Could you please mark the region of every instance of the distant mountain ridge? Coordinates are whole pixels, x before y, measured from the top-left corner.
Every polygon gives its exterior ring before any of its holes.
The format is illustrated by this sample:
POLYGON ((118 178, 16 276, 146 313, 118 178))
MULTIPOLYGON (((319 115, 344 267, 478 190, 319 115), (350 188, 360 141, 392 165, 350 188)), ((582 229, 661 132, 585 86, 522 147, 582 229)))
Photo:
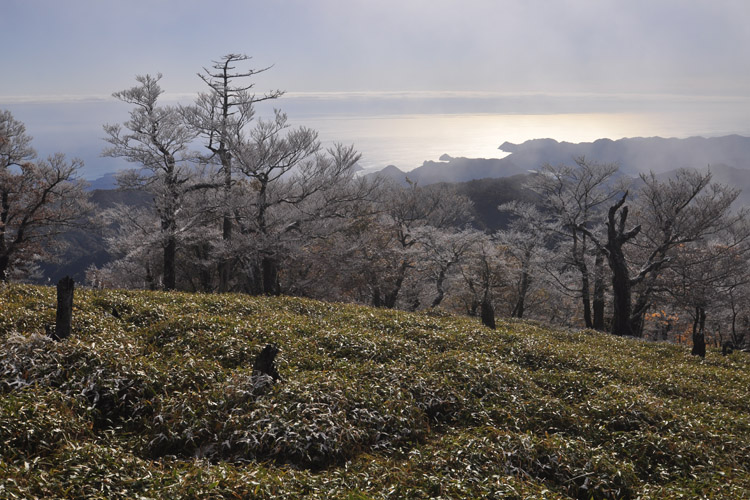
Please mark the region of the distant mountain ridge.
POLYGON ((572 164, 575 158, 583 156, 592 161, 619 164, 622 174, 635 177, 640 173, 652 171, 658 175, 681 168, 694 168, 703 170, 707 167, 737 171, 727 177, 743 177, 746 170, 750 173, 750 137, 730 135, 716 138, 693 137, 684 139, 654 137, 648 138, 602 139, 592 142, 579 143, 559 142, 553 139, 536 139, 517 144, 505 142, 498 149, 511 154, 500 159, 454 158, 444 154, 439 161, 426 161, 419 167, 406 173, 391 165, 381 171, 383 175, 403 182, 405 176, 421 185, 443 182, 455 183, 487 178, 507 177, 535 170, 545 163, 554 165, 572 164))

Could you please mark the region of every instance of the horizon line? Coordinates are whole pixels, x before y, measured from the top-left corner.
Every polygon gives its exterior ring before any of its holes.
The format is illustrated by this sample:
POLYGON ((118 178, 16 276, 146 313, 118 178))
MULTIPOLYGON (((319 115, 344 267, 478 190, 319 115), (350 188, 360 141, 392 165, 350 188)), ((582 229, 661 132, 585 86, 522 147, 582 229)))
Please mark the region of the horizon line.
MULTIPOLYGON (((750 95, 730 94, 641 92, 589 92, 507 91, 478 90, 334 90, 330 91, 286 91, 281 98, 322 101, 337 101, 371 99, 383 100, 454 99, 476 100, 481 99, 531 99, 535 98, 611 100, 644 101, 664 101, 677 102, 681 101, 718 102, 726 103, 735 102, 746 102, 750 105, 750 95)), ((103 102, 120 102, 110 94, 48 94, 30 95, 0 95, 0 105, 88 103, 103 102)), ((182 100, 193 100, 200 92, 164 92, 163 99, 168 102, 178 102, 182 100)))

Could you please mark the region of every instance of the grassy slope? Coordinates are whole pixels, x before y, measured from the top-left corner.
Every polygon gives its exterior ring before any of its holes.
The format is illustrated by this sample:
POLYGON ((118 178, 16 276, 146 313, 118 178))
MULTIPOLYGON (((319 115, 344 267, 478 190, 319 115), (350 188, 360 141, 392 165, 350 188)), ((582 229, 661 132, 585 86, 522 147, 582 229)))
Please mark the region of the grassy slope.
POLYGON ((0 498, 301 498, 585 498, 750 498, 750 359, 741 352, 725 358, 711 351, 704 362, 690 356, 684 347, 645 343, 593 333, 551 330, 526 322, 501 322, 494 333, 467 318, 406 313, 296 299, 76 290, 75 337, 59 344, 42 338, 43 325, 54 321, 54 289, 8 285, 0 289, 0 498), (253 358, 268 341, 281 345, 280 371, 285 380, 273 385, 250 378, 253 358))

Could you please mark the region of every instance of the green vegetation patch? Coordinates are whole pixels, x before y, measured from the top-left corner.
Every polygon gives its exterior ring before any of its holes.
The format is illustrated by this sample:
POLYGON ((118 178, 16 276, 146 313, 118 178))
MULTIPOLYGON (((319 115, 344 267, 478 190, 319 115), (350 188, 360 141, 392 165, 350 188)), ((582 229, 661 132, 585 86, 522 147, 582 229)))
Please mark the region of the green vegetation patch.
POLYGON ((750 361, 744 352, 725 357, 711 351, 702 362, 683 347, 616 338, 595 332, 554 330, 529 322, 500 322, 497 331, 485 330, 476 320, 442 314, 414 314, 300 299, 143 292, 76 290, 72 337, 60 343, 45 337, 45 325, 54 320, 54 289, 4 284, 0 290, 0 490, 2 498, 604 498, 748 498, 750 489, 750 361), (277 363, 281 382, 251 373, 255 356, 270 342, 282 348, 277 363))

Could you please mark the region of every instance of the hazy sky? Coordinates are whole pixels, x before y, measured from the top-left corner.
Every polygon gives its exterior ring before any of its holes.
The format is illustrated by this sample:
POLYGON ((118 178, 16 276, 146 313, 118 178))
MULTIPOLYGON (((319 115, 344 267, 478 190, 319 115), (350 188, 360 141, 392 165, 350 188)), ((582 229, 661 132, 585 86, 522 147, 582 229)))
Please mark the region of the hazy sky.
POLYGON ((250 54, 256 67, 275 66, 256 79, 257 91, 282 88, 301 113, 464 113, 530 113, 642 111, 655 107, 678 110, 687 105, 720 118, 722 113, 750 115, 750 0, 264 0, 0 0, 0 44, 4 48, 0 81, 0 106, 27 113, 32 122, 45 114, 40 108, 30 112, 20 104, 109 98, 112 92, 133 86, 135 74, 163 72, 162 86, 171 94, 189 94, 203 89, 195 73, 228 52, 250 54))
POLYGON ((292 91, 365 91, 444 90, 518 92, 648 93, 718 95, 748 95, 750 91, 750 3, 746 0, 573 0, 288 0, 244 1, 200 0, 2 0, 1 40, 4 51, 0 96, 107 95, 131 82, 135 73, 164 72, 164 82, 171 92, 194 92, 198 84, 194 75, 204 65, 226 53, 239 52, 253 56, 259 66, 276 64, 262 83, 292 91))

